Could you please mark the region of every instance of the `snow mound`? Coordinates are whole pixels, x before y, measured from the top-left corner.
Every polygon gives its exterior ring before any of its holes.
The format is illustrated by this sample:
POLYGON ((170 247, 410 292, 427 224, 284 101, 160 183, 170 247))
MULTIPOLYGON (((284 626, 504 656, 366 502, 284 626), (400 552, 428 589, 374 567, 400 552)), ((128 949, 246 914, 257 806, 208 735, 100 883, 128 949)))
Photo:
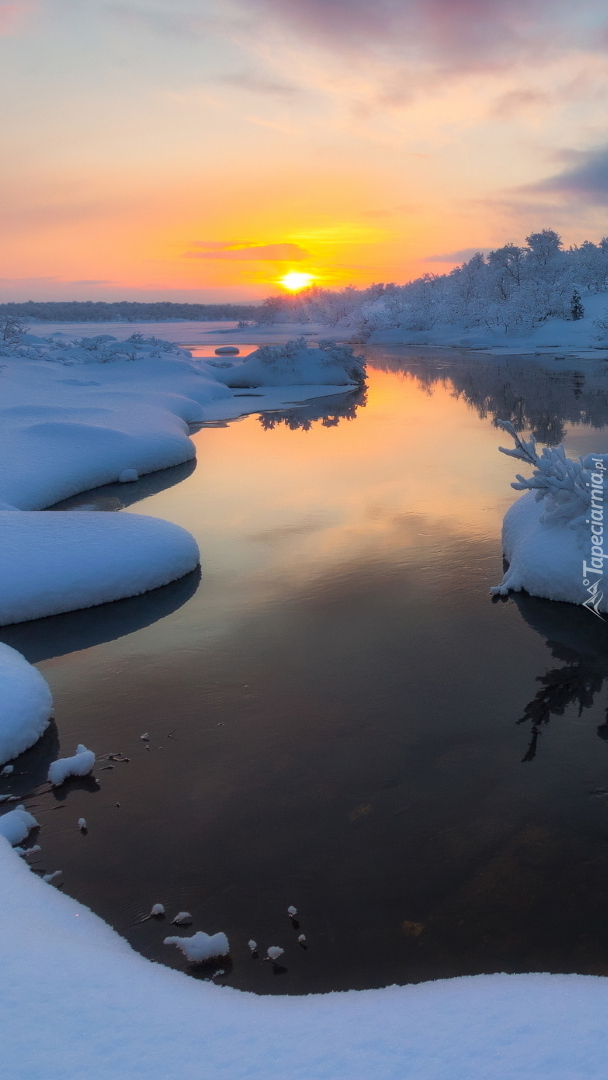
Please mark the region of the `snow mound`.
MULTIPOLYGON (((542 522, 542 509, 532 493, 528 492, 508 509, 503 522, 502 542, 504 555, 509 565, 500 585, 491 590, 494 595, 505 595, 510 591, 518 592, 523 590, 534 596, 582 605, 590 598, 583 584, 583 552, 575 532, 566 526, 551 526, 542 522)), ((607 611, 605 599, 600 610, 607 611)))
POLYGON ((220 932, 213 935, 208 935, 201 930, 190 937, 171 936, 164 939, 164 944, 177 946, 190 963, 200 963, 218 957, 228 955, 229 947, 228 939, 224 933, 220 932))
POLYGON ((140 594, 180 578, 198 565, 199 553, 195 540, 186 530, 169 522, 128 513, 105 514, 89 511, 71 511, 47 513, 24 511, 20 513, 0 513, 0 625, 30 620, 58 613, 97 605, 122 598, 140 594))
POLYGON ((76 754, 70 757, 57 759, 49 765, 48 779, 53 786, 61 785, 69 776, 86 776, 92 771, 96 760, 94 752, 88 750, 84 745, 79 744, 76 749, 76 754))
POLYGON ((575 461, 566 457, 562 447, 544 449, 541 456, 537 453, 534 437, 528 443, 516 433, 511 423, 499 421, 499 425, 515 438, 515 448, 500 451, 535 468, 530 479, 518 474, 513 488, 527 492, 508 509, 503 522, 503 551, 509 565, 500 585, 490 590, 496 595, 505 595, 510 591, 526 591, 531 595, 585 606, 596 614, 608 611, 608 590, 604 584, 604 530, 605 504, 608 493, 608 455, 593 454, 575 461))
POLYGON ((46 729, 53 706, 50 689, 42 675, 17 651, 0 642, 0 765, 15 757, 34 744, 46 729))
POLYGON ((34 817, 26 810, 23 805, 20 805, 0 818, 0 835, 4 837, 13 846, 21 843, 28 835, 32 828, 36 827, 38 823, 34 817))
POLYGON ((214 379, 232 388, 246 388, 264 386, 302 385, 362 385, 365 379, 365 370, 363 358, 355 356, 350 346, 337 344, 331 341, 321 341, 318 348, 310 348, 305 338, 301 337, 283 345, 263 346, 250 355, 244 363, 220 368, 211 365, 214 379))

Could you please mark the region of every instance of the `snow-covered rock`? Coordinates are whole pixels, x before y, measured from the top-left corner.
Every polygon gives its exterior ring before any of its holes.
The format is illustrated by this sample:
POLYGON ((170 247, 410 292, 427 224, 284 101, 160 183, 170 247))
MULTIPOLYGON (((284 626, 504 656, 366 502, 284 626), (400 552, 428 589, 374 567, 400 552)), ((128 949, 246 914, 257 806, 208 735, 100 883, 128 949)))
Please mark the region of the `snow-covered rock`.
MULTIPOLYGON (((0 642, 0 765, 12 759, 35 743, 47 727, 53 706, 50 689, 40 672, 26 661, 20 653, 0 642)), ((0 596, 2 587, 0 582, 0 596)))
POLYGON ((53 614, 97 605, 125 597, 137 595, 177 579, 195 568, 199 560, 198 548, 194 539, 186 530, 172 523, 135 514, 104 514, 92 511, 25 512, 0 514, 0 625, 30 620, 53 614))
POLYGON ((80 777, 88 775, 94 767, 96 758, 94 752, 87 749, 83 744, 79 744, 76 749, 75 756, 57 759, 49 765, 48 778, 53 787, 62 784, 69 776, 76 776, 80 777))
POLYGON ((172 921, 172 924, 177 925, 190 925, 193 921, 190 913, 185 911, 181 911, 176 914, 172 921))
POLYGON ((164 939, 164 944, 177 946, 190 963, 200 963, 204 961, 229 954, 229 944, 226 935, 221 932, 209 936, 202 930, 189 937, 172 936, 164 939))
POLYGON ((36 819, 25 809, 23 805, 19 806, 0 817, 0 836, 4 837, 12 845, 18 845, 27 837, 30 831, 38 825, 36 819))

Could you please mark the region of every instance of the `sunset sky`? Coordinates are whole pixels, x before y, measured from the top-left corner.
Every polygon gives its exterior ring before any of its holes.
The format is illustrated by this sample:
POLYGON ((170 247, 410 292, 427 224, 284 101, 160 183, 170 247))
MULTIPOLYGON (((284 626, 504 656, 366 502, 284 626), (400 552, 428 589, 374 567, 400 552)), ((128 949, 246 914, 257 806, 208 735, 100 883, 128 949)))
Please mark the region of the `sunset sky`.
POLYGON ((256 300, 281 290, 276 281, 289 271, 309 273, 318 284, 334 287, 405 280, 429 271, 444 272, 476 250, 523 240, 527 232, 544 227, 557 229, 568 244, 608 234, 608 6, 597 0, 312 0, 0 0, 0 80, 4 102, 2 132, 0 299, 256 300))

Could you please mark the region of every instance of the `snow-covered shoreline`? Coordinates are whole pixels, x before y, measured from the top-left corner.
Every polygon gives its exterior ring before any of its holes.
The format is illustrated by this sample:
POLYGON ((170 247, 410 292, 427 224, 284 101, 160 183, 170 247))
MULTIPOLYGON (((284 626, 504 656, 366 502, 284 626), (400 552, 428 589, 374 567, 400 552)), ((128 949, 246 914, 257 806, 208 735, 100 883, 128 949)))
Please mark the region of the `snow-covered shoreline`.
POLYGON ((0 949, 4 978, 0 1009, 5 1069, 16 1080, 43 1080, 52 1075, 74 1080, 85 1074, 93 1080, 201 1080, 343 1080, 514 1080, 604 1079, 608 1038, 605 1031, 608 979, 593 976, 499 975, 467 977, 409 986, 298 997, 262 997, 202 982, 144 959, 88 909, 35 877, 0 836, 0 874, 3 884, 0 949))
MULTIPOLYGON (((108 334, 73 340, 66 336, 43 338, 18 329, 0 348, 0 625, 8 625, 134 596, 174 581, 197 568, 200 553, 192 535, 177 525, 136 514, 100 515, 83 511, 40 514, 45 507, 103 484, 136 480, 139 476, 185 463, 196 455, 190 425, 231 419, 253 409, 274 408, 351 389, 364 370, 349 351, 333 346, 308 350, 304 341, 258 353, 259 358, 232 363, 219 358, 199 361, 175 344, 137 334, 122 342, 108 334), (271 387, 259 385, 266 375, 271 387), (228 383, 242 387, 237 394, 228 383)), ((0 707, 0 765, 27 748, 47 722, 22 710, 7 684, 4 705, 0 707), (14 734, 19 723, 28 734, 25 743, 14 734)))
MULTIPOLYGON (((0 912, 0 953, 5 979, 0 1008, 4 1063, 15 1080, 37 1080, 56 1075, 75 1080, 85 1072, 94 1080, 117 1076, 124 1080, 201 1080, 258 1080, 351 1080, 482 1080, 604 1078, 608 1041, 605 1031, 608 979, 586 975, 494 975, 459 978, 412 986, 301 997, 261 997, 198 981, 142 958, 99 918, 34 875, 0 836, 0 878, 3 884, 0 912)), ((193 370, 152 371, 145 392, 137 391, 131 362, 87 367, 9 360, 6 366, 19 365, 3 420, 19 445, 6 465, 0 499, 21 509, 0 513, 7 526, 42 506, 107 480, 88 481, 91 475, 115 479, 126 467, 142 474, 150 462, 187 460, 194 455, 187 424, 239 415, 245 412, 339 392, 343 386, 281 386, 248 402, 234 397, 224 386, 212 400, 202 400, 205 378, 193 370), (61 440, 77 448, 75 456, 63 450, 61 440), (22 399, 26 380, 30 397, 22 399)), ((131 515, 110 515, 117 522, 131 515)), ((205 927, 212 934, 222 927, 205 927)))

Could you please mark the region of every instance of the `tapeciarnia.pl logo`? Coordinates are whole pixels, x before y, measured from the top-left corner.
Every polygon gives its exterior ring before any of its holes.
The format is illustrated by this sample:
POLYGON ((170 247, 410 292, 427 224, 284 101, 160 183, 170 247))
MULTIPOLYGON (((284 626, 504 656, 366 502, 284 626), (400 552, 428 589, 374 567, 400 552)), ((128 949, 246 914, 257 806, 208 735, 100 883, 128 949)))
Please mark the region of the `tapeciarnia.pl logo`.
POLYGON ((593 466, 595 471, 591 473, 590 482, 591 495, 590 508, 590 517, 587 521, 590 526, 591 552, 589 564, 583 559, 583 585, 589 595, 582 605, 587 608, 604 621, 599 609, 604 595, 602 587, 603 583, 604 560, 608 557, 603 551, 604 529, 604 475, 606 468, 602 457, 593 457, 593 466))

